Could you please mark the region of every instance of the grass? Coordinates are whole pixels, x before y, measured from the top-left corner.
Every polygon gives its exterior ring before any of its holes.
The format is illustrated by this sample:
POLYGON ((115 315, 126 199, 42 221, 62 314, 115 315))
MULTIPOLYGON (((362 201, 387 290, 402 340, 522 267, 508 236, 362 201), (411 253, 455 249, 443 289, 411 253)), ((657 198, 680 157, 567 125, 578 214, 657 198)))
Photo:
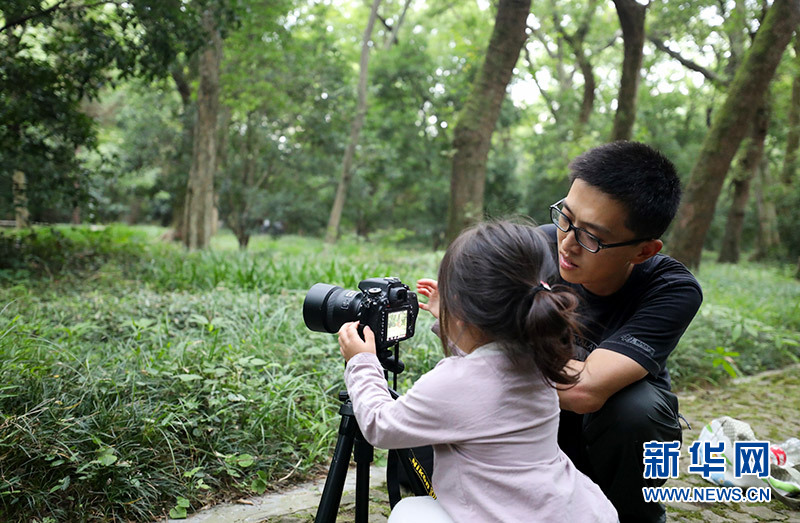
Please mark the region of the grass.
MULTIPOLYGON (((0 520, 150 520, 197 509, 211 500, 263 491, 307 475, 329 458, 338 423, 336 392, 343 387, 341 359, 333 336, 307 331, 299 313, 306 290, 318 280, 353 288, 363 275, 397 275, 409 282, 435 266, 434 253, 408 254, 399 262, 400 252, 384 249, 377 252, 355 242, 324 249, 316 240, 299 238, 255 239, 252 252, 241 253, 224 245, 208 252, 186 254, 179 246, 153 243, 154 234, 116 227, 97 232, 85 231, 93 246, 75 229, 40 231, 19 254, 16 265, 2 269, 0 316, 0 520)), ((404 358, 410 369, 430 369, 438 355, 438 347, 422 321, 420 339, 431 350, 415 350, 404 358)))
POLYGON ((800 281, 793 277, 794 267, 742 262, 736 265, 716 263, 705 258, 697 275, 704 292, 703 305, 670 359, 670 368, 674 383, 680 388, 714 385, 727 378, 752 374, 764 370, 773 369, 800 362, 800 281))
MULTIPOLYGON (((441 253, 384 243, 368 244, 349 237, 332 247, 310 238, 256 236, 246 253, 239 252, 232 234, 216 235, 211 250, 193 253, 157 240, 161 229, 114 226, 94 231, 84 228, 39 229, 34 236, 3 233, 0 237, 0 475, 0 520, 125 520, 150 521, 170 514, 175 518, 211 502, 274 489, 318 471, 329 457, 338 423, 336 392, 343 388, 341 359, 333 336, 307 331, 300 317, 305 291, 318 281, 354 288, 362 278, 394 274, 408 284, 423 276, 434 276, 441 253)), ((727 369, 744 375, 798 360, 800 283, 791 277, 791 268, 749 264, 725 266, 705 261, 699 276, 705 292, 705 304, 671 359, 672 379, 678 388, 704 386, 730 378, 727 369)), ((441 357, 438 342, 429 330, 430 316, 421 313, 415 338, 402 346, 407 371, 400 376, 402 391, 441 357)))

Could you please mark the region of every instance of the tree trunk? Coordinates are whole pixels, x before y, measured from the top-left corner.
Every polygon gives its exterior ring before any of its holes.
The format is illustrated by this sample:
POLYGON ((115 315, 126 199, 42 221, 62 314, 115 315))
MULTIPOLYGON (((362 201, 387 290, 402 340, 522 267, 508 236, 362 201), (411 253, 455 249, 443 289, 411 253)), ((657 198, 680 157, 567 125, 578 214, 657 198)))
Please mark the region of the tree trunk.
POLYGON ((334 244, 339 234, 339 228, 347 191, 349 187, 352 175, 352 165, 361 129, 364 123, 367 111, 367 88, 370 41, 374 25, 377 18, 377 10, 382 0, 373 0, 369 18, 363 37, 360 61, 360 69, 358 89, 358 100, 356 113, 351 124, 350 137, 343 159, 341 176, 338 186, 326 231, 325 242, 334 244))
POLYGON ((71 225, 77 225, 81 224, 81 211, 79 199, 79 195, 78 197, 80 187, 79 183, 74 181, 75 196, 73 199, 73 205, 71 219, 71 225))
POLYGON ((592 64, 585 55, 582 48, 576 51, 576 56, 584 81, 582 101, 581 108, 573 139, 576 140, 582 136, 584 128, 588 123, 593 110, 595 99, 596 82, 594 77, 592 64))
POLYGON ((751 48, 736 74, 723 105, 716 115, 711 128, 707 134, 697 161, 692 171, 671 237, 671 254, 691 268, 699 267, 702 247, 715 210, 716 203, 732 159, 748 129, 748 125, 761 102, 782 55, 800 18, 800 4, 795 0, 776 0, 759 29, 751 48))
POLYGON ((141 217, 142 211, 142 201, 140 197, 136 197, 130 202, 128 210, 128 214, 126 218, 126 223, 129 225, 136 225, 139 221, 141 217))
POLYGON ((15 218, 16 228, 22 229, 30 227, 30 215, 28 207, 28 200, 26 186, 26 177, 23 171, 14 171, 12 179, 13 197, 13 202, 15 210, 15 218))
POLYGON ((184 110, 185 112, 191 104, 191 86, 185 75, 181 64, 176 64, 171 68, 170 73, 181 99, 184 110))
POLYGON ((722 263, 738 263, 741 249, 741 237, 747 204, 749 200, 751 180, 756 176, 762 160, 764 151, 764 144, 770 121, 770 111, 769 102, 765 99, 761 107, 757 110, 751 127, 749 139, 740 165, 739 174, 732 179, 733 197, 729 211, 718 259, 722 263))
POLYGON ((200 56, 199 70, 200 78, 197 99, 197 114, 194 130, 192 160, 184 205, 183 242, 190 250, 206 248, 215 227, 214 192, 214 179, 217 150, 217 121, 219 106, 219 72, 222 50, 222 41, 220 33, 210 11, 204 13, 203 25, 208 34, 208 44, 200 56))
POLYGON ((624 45, 624 54, 620 87, 617 106, 612 133, 612 141, 621 140, 630 140, 632 136, 636 115, 637 100, 645 37, 645 21, 647 6, 640 4, 635 0, 614 0, 623 35, 624 45))
POLYGON ((773 184, 768 168, 766 160, 762 160, 756 181, 756 199, 758 215, 758 232, 755 251, 751 257, 752 262, 762 260, 775 253, 780 248, 780 237, 778 232, 777 213, 774 203, 766 196, 766 191, 773 184))
POLYGON ((800 147, 800 35, 795 34, 794 45, 794 58, 793 63, 794 69, 794 73, 792 85, 791 104, 788 116, 789 125, 786 142, 786 150, 785 157, 781 174, 781 182, 787 186, 792 184, 796 177, 797 168, 798 150, 800 147))
POLYGON ((486 168, 491 139, 514 67, 526 38, 526 22, 530 9, 530 0, 500 0, 492 35, 482 68, 460 114, 454 133, 453 145, 455 150, 453 159, 447 227, 447 242, 452 241, 464 227, 481 218, 483 210, 486 168))
POLYGON ((240 187, 232 187, 233 194, 231 200, 230 211, 235 218, 233 222, 233 228, 237 238, 240 250, 246 250, 250 240, 249 228, 251 223, 250 214, 250 201, 249 194, 251 190, 255 190, 254 184, 257 152, 255 145, 255 137, 256 113, 252 110, 247 117, 247 128, 245 134, 243 147, 244 153, 243 169, 240 187))
MULTIPOLYGON (((192 88, 189 80, 184 73, 184 66, 176 62, 170 70, 177 91, 181 99, 183 112, 180 118, 182 127, 182 136, 179 146, 180 150, 169 166, 168 172, 170 176, 182 176, 185 172, 178 159, 184 156, 182 152, 192 147, 196 112, 196 108, 192 99, 192 88)), ((184 222, 185 217, 186 183, 184 183, 182 189, 179 185, 173 192, 173 206, 171 214, 171 224, 172 232, 164 235, 171 240, 182 242, 185 231, 184 222)))
POLYGON ((561 17, 557 11, 555 2, 553 2, 553 21, 558 32, 571 48, 574 54, 579 68, 584 80, 581 106, 577 122, 574 128, 572 140, 576 141, 580 139, 593 111, 595 99, 596 81, 594 77, 593 67, 584 49, 584 43, 596 10, 597 0, 590 0, 578 28, 571 34, 567 33, 561 23, 561 17))

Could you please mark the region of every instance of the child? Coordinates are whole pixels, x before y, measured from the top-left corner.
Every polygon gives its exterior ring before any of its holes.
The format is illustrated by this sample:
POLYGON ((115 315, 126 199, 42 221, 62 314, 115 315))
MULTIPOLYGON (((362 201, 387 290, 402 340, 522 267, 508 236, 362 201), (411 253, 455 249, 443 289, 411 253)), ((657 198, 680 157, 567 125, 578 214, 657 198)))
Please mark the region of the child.
MULTIPOLYGON (((576 380, 563 371, 571 356, 577 298, 564 288, 552 289, 543 281, 556 270, 546 238, 532 226, 506 222, 482 223, 463 232, 447 249, 439 269, 438 282, 421 279, 418 288, 429 300, 423 308, 440 318, 445 354, 456 354, 441 360, 431 371, 421 377, 407 393, 395 401, 389 396, 380 363, 375 355, 374 334, 365 327, 363 342, 357 333, 357 323, 345 324, 339 332, 340 349, 347 362, 345 378, 361 432, 372 445, 383 448, 400 448, 433 445, 436 466, 432 479, 438 502, 432 504, 457 522, 510 521, 560 521, 617 522, 615 509, 593 482, 577 470, 557 445, 559 405, 555 384, 568 385, 576 380)), ((405 508, 426 498, 406 498, 396 506, 391 519, 405 508)), ((423 503, 426 508, 433 502, 429 497, 423 503)))

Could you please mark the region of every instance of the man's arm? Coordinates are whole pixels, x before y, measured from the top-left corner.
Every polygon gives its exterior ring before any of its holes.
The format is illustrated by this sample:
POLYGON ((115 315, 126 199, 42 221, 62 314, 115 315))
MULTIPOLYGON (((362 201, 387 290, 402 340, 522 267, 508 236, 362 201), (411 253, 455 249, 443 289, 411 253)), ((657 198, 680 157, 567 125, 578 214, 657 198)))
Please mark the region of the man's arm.
POLYGON ((579 380, 574 386, 567 388, 559 388, 558 392, 561 408, 581 414, 598 411, 612 395, 631 383, 638 381, 646 376, 648 372, 645 368, 631 358, 622 354, 607 349, 597 348, 589 355, 585 361, 571 360, 566 366, 575 373, 580 372, 579 380))

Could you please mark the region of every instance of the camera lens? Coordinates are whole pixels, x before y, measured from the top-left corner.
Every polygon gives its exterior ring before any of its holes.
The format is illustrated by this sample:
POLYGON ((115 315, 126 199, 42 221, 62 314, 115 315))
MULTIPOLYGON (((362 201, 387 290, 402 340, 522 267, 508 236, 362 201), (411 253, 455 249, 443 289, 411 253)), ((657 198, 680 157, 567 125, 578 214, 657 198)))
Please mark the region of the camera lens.
POLYGON ((341 287, 323 283, 316 283, 308 292, 303 303, 303 315, 306 326, 313 331, 321 332, 336 333, 344 323, 358 320, 360 315, 362 293, 346 290, 341 287))

